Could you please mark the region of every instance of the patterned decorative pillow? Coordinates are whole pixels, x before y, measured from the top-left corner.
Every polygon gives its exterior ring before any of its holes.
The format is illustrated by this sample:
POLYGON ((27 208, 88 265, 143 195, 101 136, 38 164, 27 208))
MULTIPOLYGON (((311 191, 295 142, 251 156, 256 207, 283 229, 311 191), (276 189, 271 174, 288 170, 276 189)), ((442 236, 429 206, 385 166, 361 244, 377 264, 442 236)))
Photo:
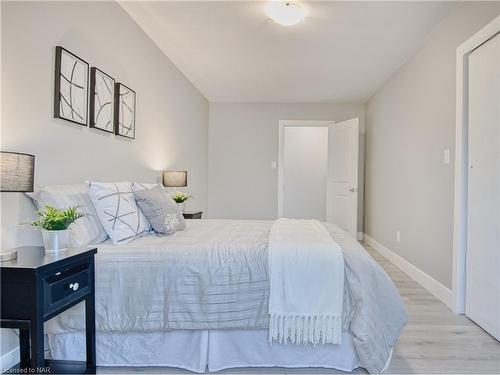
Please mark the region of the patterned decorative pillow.
MULTIPOLYGON (((157 183, 144 183, 132 182, 132 188, 134 192, 144 190, 151 189, 158 186, 162 187, 163 186, 157 183)), ((153 229, 150 223, 148 221, 148 230, 150 231, 154 230, 153 229)))
POLYGON ((136 201, 141 210, 144 214, 155 232, 162 235, 170 235, 179 230, 183 230, 186 226, 184 218, 180 210, 177 205, 168 194, 161 186, 157 186, 157 187, 150 189, 135 191, 134 194, 136 201))
POLYGON ((60 209, 64 209, 73 206, 79 206, 80 211, 87 215, 79 219, 70 225, 71 237, 71 246, 83 246, 91 244, 97 244, 106 240, 108 236, 100 222, 93 204, 88 193, 88 185, 84 183, 80 184, 56 185, 37 187, 33 194, 26 194, 33 199, 38 209, 40 209, 47 205, 60 209))
POLYGON ((130 242, 149 231, 149 226, 147 221, 143 214, 138 208, 134 198, 132 184, 128 182, 109 183, 93 182, 89 182, 89 195, 94 205, 101 223, 114 244, 121 244, 130 242))

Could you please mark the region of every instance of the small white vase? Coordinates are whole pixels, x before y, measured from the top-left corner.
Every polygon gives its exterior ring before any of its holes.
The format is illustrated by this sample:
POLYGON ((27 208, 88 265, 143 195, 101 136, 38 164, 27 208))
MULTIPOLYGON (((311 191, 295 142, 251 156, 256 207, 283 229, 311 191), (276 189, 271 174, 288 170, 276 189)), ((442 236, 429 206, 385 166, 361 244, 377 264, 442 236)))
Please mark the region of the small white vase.
POLYGON ((64 250, 70 247, 70 229, 64 230, 41 230, 45 251, 53 252, 56 251, 64 250))
POLYGON ((185 207, 185 203, 183 202, 181 203, 177 203, 178 206, 181 212, 184 213, 185 207))

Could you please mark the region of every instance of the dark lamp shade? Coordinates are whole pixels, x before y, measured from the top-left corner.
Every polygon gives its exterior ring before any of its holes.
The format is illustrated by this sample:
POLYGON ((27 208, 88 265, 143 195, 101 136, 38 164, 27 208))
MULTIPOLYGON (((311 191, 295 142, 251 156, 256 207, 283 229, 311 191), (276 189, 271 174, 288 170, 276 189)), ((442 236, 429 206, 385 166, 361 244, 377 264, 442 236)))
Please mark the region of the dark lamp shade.
POLYGON ((35 159, 34 155, 20 153, 0 151, 0 192, 33 192, 34 180, 34 165, 35 159))
POLYGON ((163 174, 163 185, 166 187, 186 187, 187 185, 187 171, 164 171, 163 174))

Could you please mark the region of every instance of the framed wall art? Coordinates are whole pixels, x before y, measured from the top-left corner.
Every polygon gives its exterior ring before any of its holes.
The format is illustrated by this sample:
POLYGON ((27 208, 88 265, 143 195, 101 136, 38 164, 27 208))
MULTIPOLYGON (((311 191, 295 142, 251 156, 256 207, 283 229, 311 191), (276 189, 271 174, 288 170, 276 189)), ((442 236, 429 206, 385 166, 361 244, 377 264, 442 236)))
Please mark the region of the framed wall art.
POLYGON ((114 133, 114 128, 115 124, 114 119, 115 80, 111 77, 97 68, 92 66, 90 73, 90 90, 91 94, 90 98, 89 107, 90 127, 102 130, 107 132, 114 133))
POLYGON ((54 117, 64 119, 71 122, 86 126, 88 119, 87 101, 88 99, 88 86, 89 64, 85 61, 62 47, 57 45, 56 49, 55 72, 54 107, 54 117))
POLYGON ((135 126, 136 92, 121 83, 115 83, 115 108, 114 112, 115 128, 115 134, 121 136, 133 139, 135 139, 135 126))

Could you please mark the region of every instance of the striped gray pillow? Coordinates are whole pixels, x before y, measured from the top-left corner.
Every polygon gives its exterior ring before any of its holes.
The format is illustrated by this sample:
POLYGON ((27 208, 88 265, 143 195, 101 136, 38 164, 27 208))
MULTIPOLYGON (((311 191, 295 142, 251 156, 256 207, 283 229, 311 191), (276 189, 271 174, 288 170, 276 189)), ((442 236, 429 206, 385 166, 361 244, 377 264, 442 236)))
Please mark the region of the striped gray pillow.
POLYGON ((145 216, 155 232, 162 235, 170 235, 179 230, 183 230, 186 225, 185 221, 181 212, 177 205, 164 189, 159 185, 154 188, 144 190, 134 191, 134 196, 140 209, 145 216))

